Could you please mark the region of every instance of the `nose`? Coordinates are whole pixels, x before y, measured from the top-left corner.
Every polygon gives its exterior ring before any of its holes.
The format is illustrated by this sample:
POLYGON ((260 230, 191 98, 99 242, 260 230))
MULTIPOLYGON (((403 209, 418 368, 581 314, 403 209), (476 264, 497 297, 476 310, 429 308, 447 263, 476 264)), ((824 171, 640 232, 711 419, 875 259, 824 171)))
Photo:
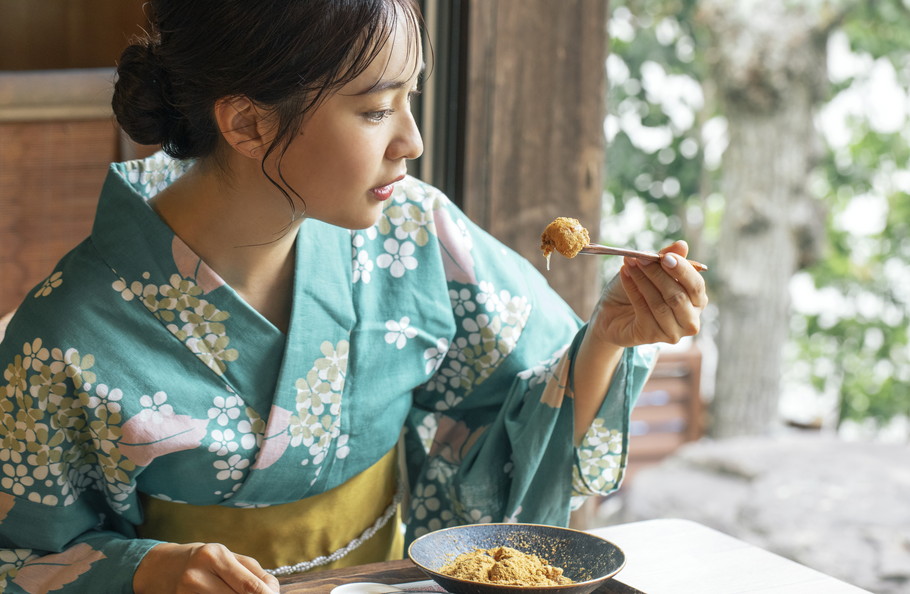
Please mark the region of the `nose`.
POLYGON ((421 134, 412 113, 408 109, 401 113, 402 117, 399 119, 398 128, 394 137, 387 148, 387 157, 392 160, 407 159, 416 159, 422 155, 424 148, 421 134))

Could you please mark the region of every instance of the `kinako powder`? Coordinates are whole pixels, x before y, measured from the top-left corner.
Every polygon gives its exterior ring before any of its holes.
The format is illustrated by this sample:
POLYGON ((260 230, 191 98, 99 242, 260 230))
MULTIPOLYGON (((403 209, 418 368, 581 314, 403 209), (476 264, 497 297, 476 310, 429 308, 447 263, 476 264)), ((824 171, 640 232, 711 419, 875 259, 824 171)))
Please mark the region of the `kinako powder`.
POLYGON ((547 269, 549 269, 550 255, 554 250, 568 258, 574 258, 590 241, 590 234, 580 223, 577 219, 565 217, 558 217, 547 226, 541 236, 540 248, 547 262, 547 269))
POLYGON ((460 579, 482 583, 517 586, 546 586, 572 584, 574 581, 564 576, 561 568, 550 565, 548 561, 532 554, 524 553, 509 547, 502 546, 488 549, 477 549, 460 555, 437 571, 442 574, 460 579))

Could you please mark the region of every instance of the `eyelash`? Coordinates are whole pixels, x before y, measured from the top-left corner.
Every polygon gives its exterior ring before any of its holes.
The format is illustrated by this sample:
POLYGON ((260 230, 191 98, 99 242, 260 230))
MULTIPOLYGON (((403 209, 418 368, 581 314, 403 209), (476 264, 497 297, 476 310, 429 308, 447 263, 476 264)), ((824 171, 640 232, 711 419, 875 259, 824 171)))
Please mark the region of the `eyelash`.
MULTIPOLYGON (((369 121, 373 123, 380 123, 391 115, 395 113, 395 109, 390 108, 381 110, 366 112, 362 115, 369 121)), ((407 97, 409 106, 413 98, 421 94, 421 90, 417 89, 408 93, 407 97)))

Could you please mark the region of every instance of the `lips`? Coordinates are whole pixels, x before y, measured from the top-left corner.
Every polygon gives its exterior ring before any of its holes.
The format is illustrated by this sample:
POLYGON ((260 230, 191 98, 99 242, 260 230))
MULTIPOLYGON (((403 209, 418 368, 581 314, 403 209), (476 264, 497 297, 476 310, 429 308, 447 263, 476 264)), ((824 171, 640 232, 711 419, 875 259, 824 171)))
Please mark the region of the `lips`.
POLYGON ((386 200, 390 198, 393 192, 395 183, 402 180, 406 176, 402 175, 397 178, 388 184, 383 186, 377 187, 370 190, 373 194, 378 200, 382 201, 386 200))

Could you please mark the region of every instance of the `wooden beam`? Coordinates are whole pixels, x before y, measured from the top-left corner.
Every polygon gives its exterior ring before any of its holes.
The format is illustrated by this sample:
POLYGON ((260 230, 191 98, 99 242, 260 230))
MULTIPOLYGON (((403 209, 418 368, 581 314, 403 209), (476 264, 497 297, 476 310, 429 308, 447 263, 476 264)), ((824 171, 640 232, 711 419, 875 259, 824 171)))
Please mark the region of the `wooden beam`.
POLYGON ((539 237, 547 223, 557 216, 577 217, 597 238, 601 216, 604 142, 607 36, 607 0, 470 0, 468 50, 465 79, 466 118, 462 204, 465 212, 491 233, 544 270, 552 285, 584 319, 589 315, 599 291, 598 257, 580 257, 570 261, 555 255, 548 273, 539 250, 539 237))

